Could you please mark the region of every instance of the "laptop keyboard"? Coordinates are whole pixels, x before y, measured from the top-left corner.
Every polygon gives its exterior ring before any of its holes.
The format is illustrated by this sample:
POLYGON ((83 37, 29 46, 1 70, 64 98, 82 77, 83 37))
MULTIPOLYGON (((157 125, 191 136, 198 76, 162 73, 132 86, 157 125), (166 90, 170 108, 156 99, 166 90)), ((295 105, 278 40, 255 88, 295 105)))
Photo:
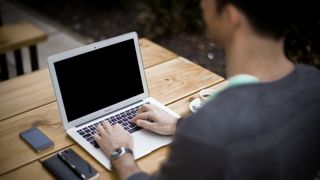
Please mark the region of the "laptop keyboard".
POLYGON ((139 109, 142 105, 139 105, 130 109, 115 115, 100 121, 94 124, 92 124, 88 126, 81 129, 77 130, 77 132, 96 148, 99 148, 99 146, 94 139, 93 135, 96 133, 96 127, 104 121, 108 121, 111 125, 113 125, 117 123, 122 125, 122 127, 130 133, 132 133, 142 128, 130 122, 130 121, 137 113, 139 109))

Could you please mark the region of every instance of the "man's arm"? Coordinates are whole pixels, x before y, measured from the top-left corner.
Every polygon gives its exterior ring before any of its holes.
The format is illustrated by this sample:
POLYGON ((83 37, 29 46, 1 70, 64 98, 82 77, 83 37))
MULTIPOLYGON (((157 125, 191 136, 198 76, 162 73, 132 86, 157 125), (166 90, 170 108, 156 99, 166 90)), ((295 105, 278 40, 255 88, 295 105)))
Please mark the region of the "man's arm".
POLYGON ((129 177, 128 180, 135 180, 160 179, 168 180, 173 179, 214 179, 220 180, 224 179, 226 167, 227 160, 225 151, 219 147, 211 146, 199 139, 185 135, 186 134, 177 133, 173 142, 170 146, 170 153, 168 159, 162 166, 158 173, 151 176, 141 172, 138 172, 129 177))
MULTIPOLYGON (((136 121, 148 121, 153 128, 158 127, 162 130, 170 129, 164 133, 172 133, 176 131, 176 134, 173 142, 170 146, 170 154, 168 160, 162 167, 159 173, 152 176, 142 173, 136 164, 131 154, 126 154, 117 159, 112 162, 115 168, 122 179, 127 179, 131 180, 140 179, 191 179, 221 179, 224 174, 226 159, 225 152, 217 146, 213 145, 203 140, 209 138, 198 138, 202 131, 209 131, 206 127, 194 129, 195 123, 197 124, 200 117, 194 116, 184 120, 179 120, 178 124, 179 128, 176 129, 177 120, 173 118, 169 125, 160 120, 160 111, 156 111, 152 108, 146 111, 140 112, 141 116, 137 115, 136 121), (172 127, 174 124, 174 128, 162 128, 165 127, 172 127)), ((98 126, 95 138, 105 154, 109 157, 114 150, 120 147, 132 148, 133 146, 132 136, 119 125, 112 126, 106 122, 102 126, 98 126)))
POLYGON ((137 165, 135 161, 133 156, 131 154, 127 153, 118 159, 114 160, 112 163, 114 167, 117 171, 118 175, 119 175, 120 179, 126 179, 130 176, 136 173, 141 172, 141 171, 137 165))
MULTIPOLYGON (((116 124, 113 126, 110 125, 109 122, 104 121, 102 125, 103 126, 99 125, 97 128, 97 133, 93 135, 95 139, 100 146, 105 155, 110 158, 112 153, 112 152, 121 147, 124 147, 132 150, 133 146, 133 140, 131 135, 125 130, 124 130, 122 126, 118 124, 116 124)), ((127 179, 127 177, 135 173, 140 171, 134 160, 134 159, 133 155, 129 153, 125 153, 125 154, 121 156, 116 159, 112 160, 113 165, 117 171, 121 179, 127 179)))

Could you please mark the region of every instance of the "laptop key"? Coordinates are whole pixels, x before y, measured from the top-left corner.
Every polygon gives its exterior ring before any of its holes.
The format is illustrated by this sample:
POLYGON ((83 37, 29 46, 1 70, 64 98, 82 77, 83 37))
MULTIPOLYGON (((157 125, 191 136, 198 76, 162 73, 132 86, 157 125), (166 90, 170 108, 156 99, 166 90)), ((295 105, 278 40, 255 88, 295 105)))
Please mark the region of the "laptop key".
POLYGON ((129 133, 132 133, 141 129, 143 129, 141 127, 137 126, 133 128, 128 130, 129 133))
POLYGON ((91 134, 86 134, 82 135, 84 138, 87 138, 91 136, 91 134))
POLYGON ((86 140, 90 142, 94 140, 94 137, 92 136, 86 139, 86 140))
POLYGON ((93 142, 89 142, 96 148, 100 148, 100 146, 98 145, 96 141, 91 141, 93 142))

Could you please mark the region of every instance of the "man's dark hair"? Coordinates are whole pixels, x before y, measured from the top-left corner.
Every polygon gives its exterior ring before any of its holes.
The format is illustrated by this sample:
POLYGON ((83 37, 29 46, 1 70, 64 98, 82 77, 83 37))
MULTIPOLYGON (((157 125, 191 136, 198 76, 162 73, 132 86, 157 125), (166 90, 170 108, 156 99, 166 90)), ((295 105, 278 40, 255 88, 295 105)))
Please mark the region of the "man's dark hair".
POLYGON ((245 14, 249 20, 251 25, 255 31, 261 34, 270 36, 276 39, 282 38, 294 22, 301 16, 301 12, 297 11, 298 3, 293 0, 217 0, 217 11, 220 12, 222 11, 226 4, 232 4, 245 14))
POLYGON ((285 52, 288 58, 296 62, 304 63, 314 65, 320 69, 320 15, 318 11, 317 1, 311 0, 305 0, 301 1, 295 0, 216 0, 218 13, 220 13, 227 4, 232 4, 246 15, 251 25, 256 32, 266 36, 272 37, 276 39, 285 38, 285 52))

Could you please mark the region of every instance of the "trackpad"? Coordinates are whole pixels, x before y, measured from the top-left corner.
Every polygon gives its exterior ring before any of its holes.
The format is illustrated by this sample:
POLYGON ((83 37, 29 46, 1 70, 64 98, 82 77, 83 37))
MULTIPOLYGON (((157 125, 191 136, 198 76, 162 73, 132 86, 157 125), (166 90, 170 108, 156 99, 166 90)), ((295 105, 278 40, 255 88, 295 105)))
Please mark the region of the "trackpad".
POLYGON ((165 136, 159 135, 149 131, 145 130, 142 129, 142 130, 136 132, 132 134, 134 139, 134 147, 133 152, 134 150, 135 159, 137 159, 152 152, 153 151, 163 146, 167 145, 172 142, 172 136, 165 136))

